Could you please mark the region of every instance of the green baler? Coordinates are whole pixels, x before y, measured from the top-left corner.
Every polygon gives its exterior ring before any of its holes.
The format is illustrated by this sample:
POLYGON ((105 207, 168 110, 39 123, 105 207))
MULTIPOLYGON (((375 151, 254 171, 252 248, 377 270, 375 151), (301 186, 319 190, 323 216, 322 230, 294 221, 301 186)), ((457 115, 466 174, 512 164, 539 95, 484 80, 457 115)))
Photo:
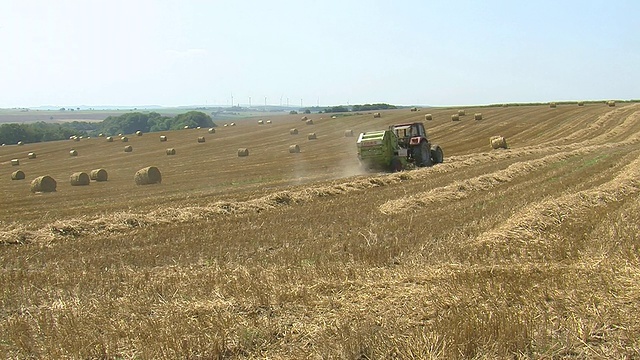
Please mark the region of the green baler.
POLYGON ((389 130, 377 131, 362 133, 358 136, 357 144, 358 158, 363 166, 367 169, 400 171, 406 167, 407 163, 406 149, 399 148, 398 143, 398 139, 395 133, 389 130))

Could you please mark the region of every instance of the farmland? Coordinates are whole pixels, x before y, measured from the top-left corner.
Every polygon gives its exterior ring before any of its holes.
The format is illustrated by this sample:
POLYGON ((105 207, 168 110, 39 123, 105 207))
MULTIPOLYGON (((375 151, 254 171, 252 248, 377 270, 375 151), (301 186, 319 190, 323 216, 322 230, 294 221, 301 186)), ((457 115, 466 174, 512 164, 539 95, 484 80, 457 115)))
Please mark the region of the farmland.
POLYGON ((129 136, 129 143, 95 138, 0 147, 0 217, 1 355, 19 358, 401 358, 640 358, 640 238, 640 104, 578 105, 467 108, 460 121, 450 121, 457 109, 387 110, 375 119, 371 112, 334 118, 327 114, 308 114, 314 125, 306 125, 297 114, 238 119, 235 126, 218 125, 213 135, 201 128, 129 136), (362 174, 355 153, 355 137, 345 137, 345 129, 359 133, 409 121, 424 121, 431 140, 444 149, 444 164, 393 174, 362 174), (108 170, 109 181, 71 187, 70 174, 99 168, 108 170), (133 173, 146 166, 156 166, 162 173, 162 184, 135 186, 133 173), (56 193, 31 194, 28 182, 40 175, 50 175, 59 182, 56 193), (488 139, 495 134, 506 137, 510 149, 491 150, 488 139), (20 168, 27 179, 10 181, 10 173, 20 168), (237 157, 238 148, 249 148, 248 157, 237 157), (301 153, 288 153, 292 144, 299 144, 301 153), (176 148, 176 155, 165 156, 166 148, 176 148), (271 124, 258 125, 258 119, 271 120, 271 124), (20 166, 11 166, 11 159, 20 159, 20 166), (318 139, 307 140, 312 131, 318 139))

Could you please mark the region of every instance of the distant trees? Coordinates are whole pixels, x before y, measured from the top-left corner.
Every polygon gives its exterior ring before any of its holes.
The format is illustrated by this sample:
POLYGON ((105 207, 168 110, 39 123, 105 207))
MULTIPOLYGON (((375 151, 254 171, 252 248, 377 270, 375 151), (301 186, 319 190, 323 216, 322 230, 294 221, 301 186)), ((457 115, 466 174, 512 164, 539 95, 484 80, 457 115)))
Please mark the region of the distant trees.
POLYGON ((23 141, 27 143, 32 143, 46 141, 59 140, 71 137, 71 135, 84 133, 73 128, 71 124, 59 124, 43 122, 34 122, 36 123, 18 124, 13 123, 0 125, 0 143, 15 144, 19 141, 23 141))

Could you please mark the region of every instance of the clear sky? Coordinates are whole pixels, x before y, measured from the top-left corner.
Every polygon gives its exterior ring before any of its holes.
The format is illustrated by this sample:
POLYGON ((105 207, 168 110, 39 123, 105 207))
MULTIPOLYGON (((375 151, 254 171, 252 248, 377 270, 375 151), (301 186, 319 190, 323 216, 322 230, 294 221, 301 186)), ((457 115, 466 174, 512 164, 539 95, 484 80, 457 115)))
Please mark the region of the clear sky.
POLYGON ((582 1, 517 1, 321 0, 179 0, 0 0, 0 108, 44 106, 223 105, 231 103, 247 105, 251 96, 252 105, 287 103, 308 106, 383 102, 402 105, 460 105, 571 100, 640 99, 640 0, 582 1))

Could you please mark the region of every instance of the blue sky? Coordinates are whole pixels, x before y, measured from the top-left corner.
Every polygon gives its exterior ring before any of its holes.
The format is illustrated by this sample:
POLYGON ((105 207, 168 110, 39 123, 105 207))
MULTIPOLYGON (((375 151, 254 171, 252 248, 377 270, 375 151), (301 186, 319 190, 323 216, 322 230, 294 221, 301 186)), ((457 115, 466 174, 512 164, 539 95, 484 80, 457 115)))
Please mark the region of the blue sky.
POLYGON ((292 105, 331 105, 383 102, 405 105, 464 105, 498 103, 640 98, 640 1, 495 1, 329 0, 321 1, 289 0, 183 1, 154 0, 0 0, 0 108, 52 105, 61 106, 230 104, 232 93, 236 104, 264 104, 277 105, 288 102, 292 105))

